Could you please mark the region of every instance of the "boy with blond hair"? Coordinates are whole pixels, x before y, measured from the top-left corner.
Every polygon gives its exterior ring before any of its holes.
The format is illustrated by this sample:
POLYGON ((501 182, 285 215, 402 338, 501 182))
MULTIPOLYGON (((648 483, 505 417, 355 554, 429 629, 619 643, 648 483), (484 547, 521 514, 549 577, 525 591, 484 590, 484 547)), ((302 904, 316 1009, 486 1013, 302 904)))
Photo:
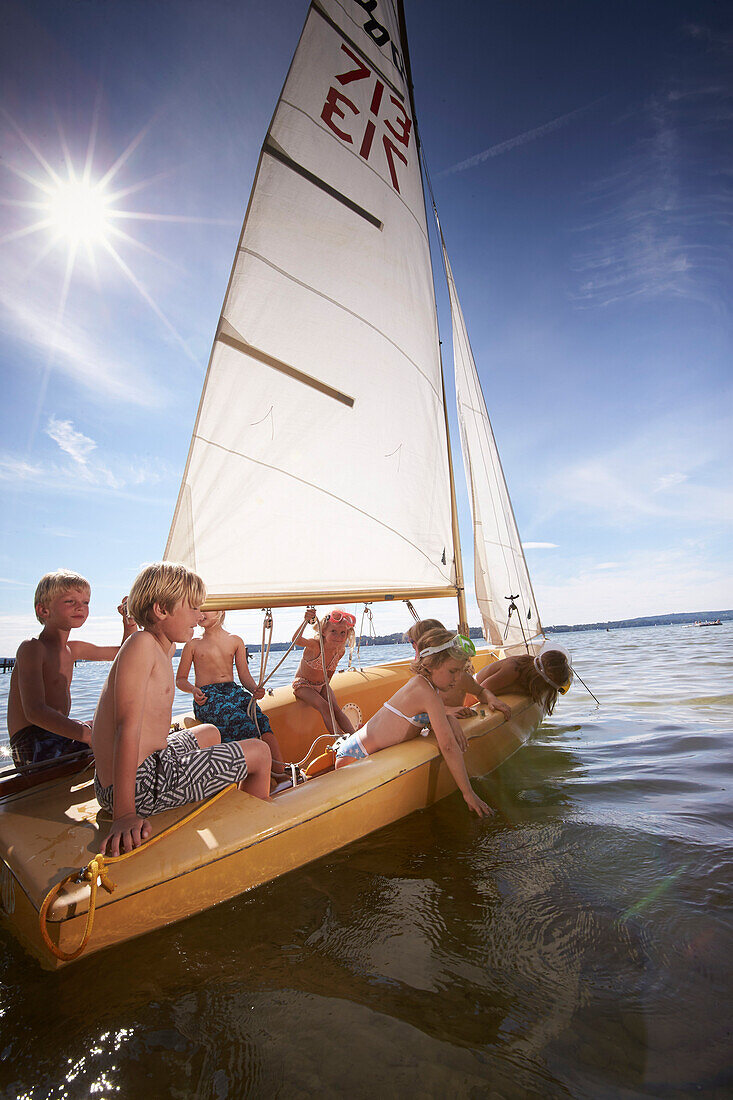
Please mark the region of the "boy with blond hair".
MULTIPOLYGON (((86 578, 68 570, 57 570, 43 576, 36 589, 34 600, 36 617, 43 627, 39 637, 23 641, 18 649, 10 684, 7 721, 13 760, 19 769, 84 751, 88 753, 91 742, 91 723, 68 718, 71 705, 70 689, 75 660, 112 661, 119 651, 119 646, 102 647, 83 641, 69 641, 70 630, 82 627, 89 614, 90 586, 86 578)), ((124 599, 118 609, 123 616, 123 641, 138 628, 126 617, 124 599)))
POLYGON ((203 636, 186 643, 181 656, 176 676, 176 686, 179 690, 193 695, 195 716, 201 722, 215 724, 223 742, 254 738, 261 739, 269 746, 273 759, 273 782, 281 783, 286 773, 279 744, 272 730, 268 716, 254 702, 254 715, 250 716, 253 701, 263 698, 266 690, 257 686, 248 668, 248 652, 242 638, 223 629, 225 611, 207 611, 200 614, 199 624, 203 629, 203 636), (195 675, 195 686, 188 679, 192 662, 195 675), (235 666, 242 686, 235 682, 233 676, 235 666))
POLYGON ((269 747, 259 740, 223 742, 215 725, 204 725, 169 735, 175 687, 172 664, 176 643, 189 641, 200 618, 199 607, 207 595, 202 579, 182 565, 165 561, 145 566, 132 585, 128 599, 128 612, 142 629, 123 646, 113 664, 104 687, 94 717, 92 742, 96 760, 95 791, 100 806, 113 815, 112 827, 103 848, 109 856, 138 847, 152 832, 148 816, 210 797, 232 783, 258 797, 268 799, 271 759, 269 747))

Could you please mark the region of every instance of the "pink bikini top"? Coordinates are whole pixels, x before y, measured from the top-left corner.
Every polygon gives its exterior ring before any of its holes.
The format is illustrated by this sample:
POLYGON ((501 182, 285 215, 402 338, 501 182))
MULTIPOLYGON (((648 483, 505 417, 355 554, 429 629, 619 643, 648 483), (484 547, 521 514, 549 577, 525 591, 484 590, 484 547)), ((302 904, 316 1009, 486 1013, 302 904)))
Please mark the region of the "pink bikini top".
MULTIPOLYGON (((323 669, 320 651, 314 660, 308 660, 306 653, 303 654, 302 659, 303 664, 307 666, 315 672, 319 672, 323 673, 323 669)), ((344 656, 345 649, 336 652, 328 663, 326 673, 330 680, 340 660, 344 656)))

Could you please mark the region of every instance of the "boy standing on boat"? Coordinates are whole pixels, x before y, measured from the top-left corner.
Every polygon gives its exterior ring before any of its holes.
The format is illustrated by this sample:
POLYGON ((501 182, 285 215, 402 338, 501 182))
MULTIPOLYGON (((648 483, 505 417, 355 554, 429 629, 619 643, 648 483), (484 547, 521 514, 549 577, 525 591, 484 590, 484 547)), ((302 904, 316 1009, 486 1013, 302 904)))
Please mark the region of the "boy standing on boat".
MULTIPOLYGON (((43 627, 39 637, 23 641, 18 649, 10 683, 7 721, 13 760, 19 769, 89 750, 91 742, 91 723, 70 718, 71 699, 70 690, 75 660, 112 661, 119 651, 119 646, 101 647, 87 642, 69 639, 70 630, 83 626, 89 614, 90 588, 88 581, 77 573, 66 570, 59 570, 42 576, 33 599, 36 616, 43 627)), ((123 616, 123 641, 138 628, 126 615, 124 600, 118 609, 123 616)))
POLYGON ((133 583, 128 600, 129 612, 141 628, 122 648, 109 673, 95 713, 92 742, 96 759, 95 792, 99 805, 113 815, 113 825, 104 845, 105 853, 112 856, 139 846, 151 833, 149 815, 205 799, 234 783, 249 793, 265 799, 269 797, 271 757, 269 748, 260 740, 222 742, 217 728, 209 724, 169 735, 175 687, 171 660, 177 643, 189 641, 200 617, 199 608, 206 595, 202 579, 178 563, 160 562, 145 567, 133 583))
POLYGON ((193 695, 195 717, 201 722, 215 724, 223 742, 260 737, 268 746, 273 756, 273 776, 279 779, 285 774, 282 759, 282 753, 267 716, 254 701, 265 696, 264 688, 257 687, 247 665, 247 650, 242 638, 223 629, 225 611, 200 612, 199 623, 205 634, 186 643, 181 656, 176 676, 176 685, 179 690, 193 695), (195 687, 188 679, 192 662, 195 674, 195 687), (235 682, 232 675, 235 666, 242 686, 235 682))

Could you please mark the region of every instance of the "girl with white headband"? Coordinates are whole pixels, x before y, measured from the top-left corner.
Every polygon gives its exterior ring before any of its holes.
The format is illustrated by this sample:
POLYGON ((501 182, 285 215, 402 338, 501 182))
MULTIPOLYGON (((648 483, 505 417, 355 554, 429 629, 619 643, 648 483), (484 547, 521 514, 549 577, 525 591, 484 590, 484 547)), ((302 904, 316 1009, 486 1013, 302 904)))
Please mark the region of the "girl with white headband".
POLYGON ((465 671, 469 658, 452 631, 437 628, 426 633, 422 639, 420 653, 410 667, 415 675, 391 697, 360 730, 335 742, 337 769, 385 748, 417 737, 422 729, 429 725, 434 733, 441 753, 468 807, 480 817, 486 817, 495 812, 473 791, 462 756, 468 744, 457 720, 447 713, 439 692, 454 688, 465 671))
POLYGON ((530 696, 533 700, 541 705, 546 715, 553 713, 558 694, 567 692, 573 679, 573 673, 567 653, 560 649, 545 649, 537 656, 526 654, 505 658, 483 668, 476 675, 477 683, 495 693, 512 691, 530 696))
MULTIPOLYGON (((455 687, 448 691, 438 691, 448 713, 457 718, 475 717, 476 711, 465 705, 465 697, 469 694, 492 710, 500 711, 507 719, 511 718, 511 708, 499 699, 487 688, 476 681, 470 661, 468 662, 463 673, 455 687)), ((443 623, 434 619, 416 621, 407 632, 407 637, 414 647, 416 658, 421 650, 422 640, 428 632, 436 628, 445 629, 443 623)))

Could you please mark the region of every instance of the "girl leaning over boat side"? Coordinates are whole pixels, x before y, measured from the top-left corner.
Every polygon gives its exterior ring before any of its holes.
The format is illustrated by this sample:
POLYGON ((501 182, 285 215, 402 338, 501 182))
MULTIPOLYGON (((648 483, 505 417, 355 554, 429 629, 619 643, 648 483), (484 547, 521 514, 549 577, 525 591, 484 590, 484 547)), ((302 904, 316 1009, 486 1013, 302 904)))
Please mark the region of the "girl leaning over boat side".
POLYGON ((386 702, 360 730, 335 743, 337 769, 385 748, 416 738, 423 728, 429 725, 435 734, 439 749, 468 807, 480 817, 488 816, 494 812, 472 789, 463 759, 467 746, 466 738, 457 720, 447 713, 439 692, 454 688, 466 671, 469 657, 457 642, 455 633, 437 627, 423 635, 419 654, 410 667, 415 675, 386 702))
POLYGON ((504 658, 485 667, 475 674, 477 683, 492 692, 518 691, 531 697, 533 701, 541 705, 546 716, 552 714, 559 693, 566 694, 574 678, 568 655, 562 649, 545 649, 537 656, 526 654, 504 658))
MULTIPOLYGON (((490 709, 502 713, 507 720, 511 718, 511 708, 499 699, 473 676, 473 669, 470 660, 454 688, 448 691, 438 691, 448 713, 457 718, 465 718, 477 715, 476 711, 470 706, 465 705, 466 696, 471 695, 490 709)), ((444 624, 436 619, 426 619, 415 622, 406 634, 418 658, 422 640, 429 631, 436 628, 445 629, 444 624)), ((462 639, 464 650, 466 639, 462 639)))

